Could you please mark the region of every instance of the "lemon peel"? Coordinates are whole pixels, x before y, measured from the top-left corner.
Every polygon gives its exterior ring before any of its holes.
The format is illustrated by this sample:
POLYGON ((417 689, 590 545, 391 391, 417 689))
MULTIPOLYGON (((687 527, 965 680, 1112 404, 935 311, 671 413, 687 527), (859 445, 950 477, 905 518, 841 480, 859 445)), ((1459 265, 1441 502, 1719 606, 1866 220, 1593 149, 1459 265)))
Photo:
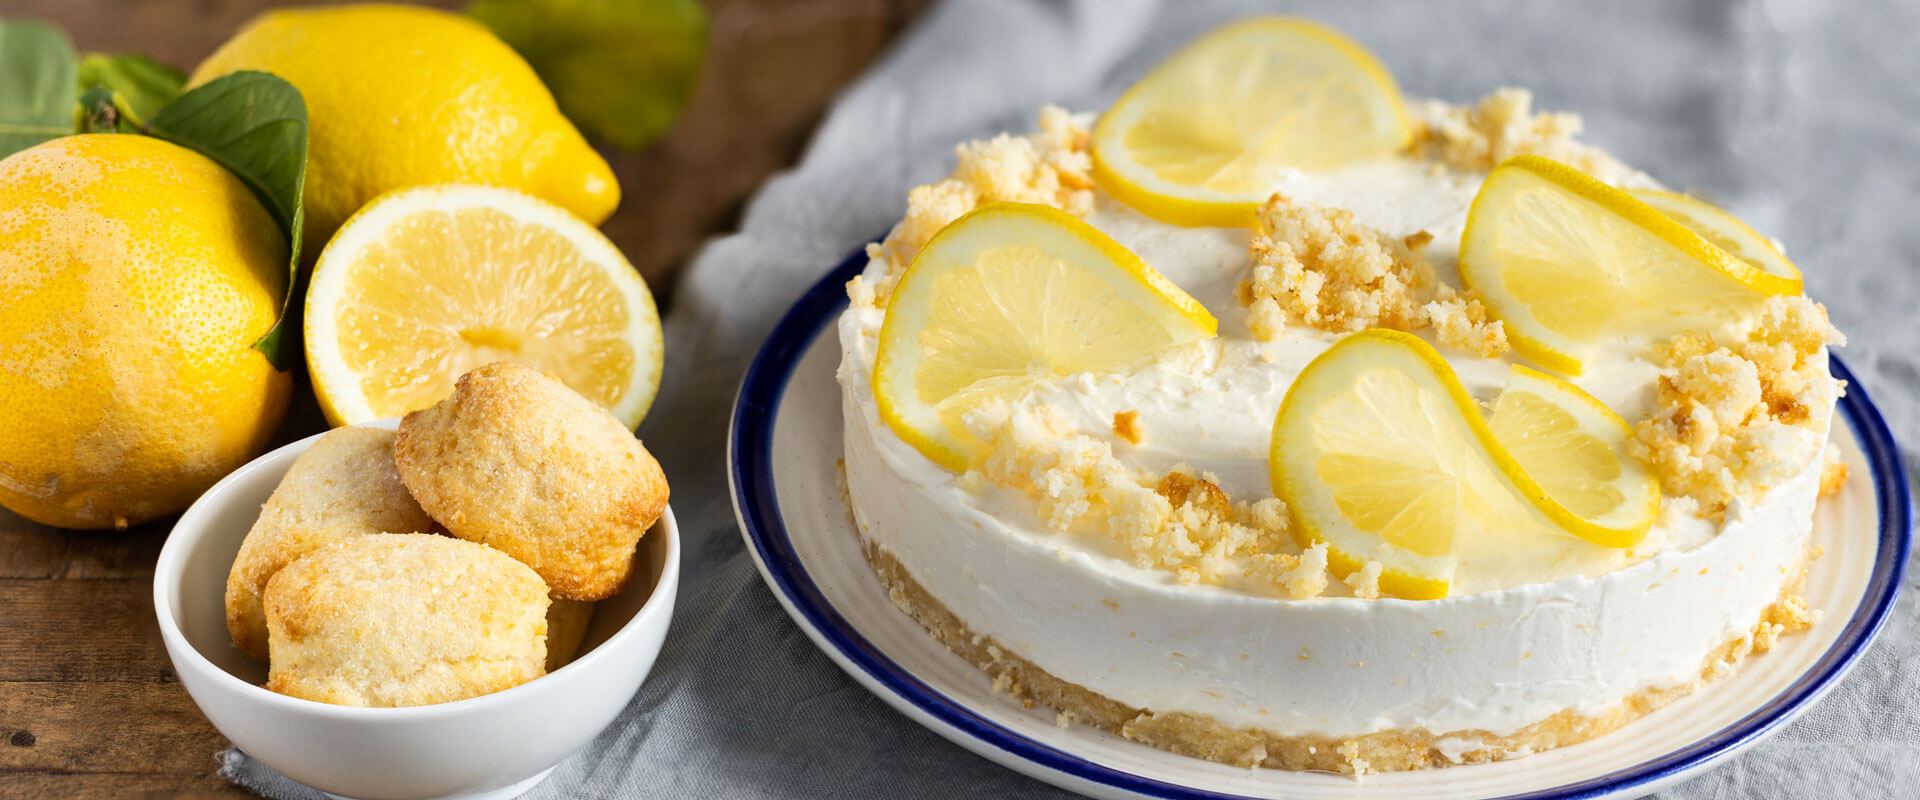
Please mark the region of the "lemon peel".
POLYGON ((1660 190, 1632 189, 1629 193, 1732 255, 1758 268, 1762 274, 1751 279, 1770 294, 1798 294, 1803 290, 1802 275, 1797 266, 1767 239, 1730 213, 1706 201, 1684 194, 1660 190))

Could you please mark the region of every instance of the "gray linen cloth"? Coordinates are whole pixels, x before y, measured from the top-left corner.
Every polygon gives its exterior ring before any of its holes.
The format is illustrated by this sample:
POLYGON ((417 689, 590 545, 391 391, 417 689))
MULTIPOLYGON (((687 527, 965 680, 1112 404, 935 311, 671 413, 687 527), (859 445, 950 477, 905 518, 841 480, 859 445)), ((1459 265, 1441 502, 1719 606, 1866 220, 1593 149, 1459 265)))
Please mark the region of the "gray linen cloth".
MULTIPOLYGON (((1589 139, 1672 185, 1710 196, 1789 245, 1817 297, 1852 341, 1842 352, 1908 448, 1920 446, 1920 279, 1920 225, 1913 221, 1920 189, 1920 8, 1867 0, 1539 3, 1520 0, 1450 3, 1044 2, 1040 0, 951 0, 935 7, 833 106, 797 169, 771 180, 746 210, 741 231, 708 244, 684 274, 667 322, 667 372, 660 400, 641 433, 667 469, 687 543, 682 594, 665 650, 647 683, 612 728, 563 765, 528 797, 872 798, 970 796, 1056 797, 1066 794, 979 758, 912 723, 845 677, 783 613, 745 554, 728 495, 724 449, 729 398, 774 320, 810 283, 900 216, 908 188, 945 175, 955 143, 1005 130, 1030 130, 1040 104, 1057 101, 1077 110, 1101 108, 1172 48, 1219 23, 1252 13, 1281 11, 1319 18, 1355 36, 1385 60, 1408 94, 1465 103, 1500 85, 1531 86, 1541 107, 1582 112, 1589 139)), ((1759 747, 1659 796, 1672 798, 1910 797, 1920 793, 1920 635, 1909 590, 1888 627, 1853 673, 1821 703, 1759 747)), ((314 794, 229 750, 222 773, 249 789, 283 799, 314 794)))

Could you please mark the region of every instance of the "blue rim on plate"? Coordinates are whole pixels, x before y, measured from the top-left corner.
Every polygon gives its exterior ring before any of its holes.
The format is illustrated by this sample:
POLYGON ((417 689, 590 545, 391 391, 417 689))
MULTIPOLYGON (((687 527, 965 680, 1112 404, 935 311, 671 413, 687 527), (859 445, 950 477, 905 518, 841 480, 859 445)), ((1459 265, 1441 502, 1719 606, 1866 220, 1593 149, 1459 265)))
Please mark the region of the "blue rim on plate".
MULTIPOLYGON (((871 679, 951 728, 1018 758, 1075 778, 1147 796, 1185 800, 1254 800, 1245 796, 1201 790, 1148 778, 1101 765, 1005 729, 930 687, 872 646, 823 596, 802 565, 780 515, 773 481, 771 452, 775 414, 796 364, 826 326, 847 306, 844 284, 864 268, 868 256, 858 250, 804 293, 779 321, 747 370, 736 400, 729 434, 729 478, 743 530, 775 591, 843 656, 871 679)), ((1737 721, 1687 747, 1625 769, 1543 791, 1507 796, 1498 800, 1582 800, 1643 786, 1700 767, 1771 731, 1826 692, 1861 655, 1890 613, 1910 546, 1913 512, 1906 479, 1891 433, 1864 388, 1837 357, 1830 360, 1837 377, 1847 381, 1847 392, 1838 405, 1859 442, 1871 474, 1879 523, 1875 566, 1859 609, 1831 647, 1806 674, 1767 703, 1737 721)))

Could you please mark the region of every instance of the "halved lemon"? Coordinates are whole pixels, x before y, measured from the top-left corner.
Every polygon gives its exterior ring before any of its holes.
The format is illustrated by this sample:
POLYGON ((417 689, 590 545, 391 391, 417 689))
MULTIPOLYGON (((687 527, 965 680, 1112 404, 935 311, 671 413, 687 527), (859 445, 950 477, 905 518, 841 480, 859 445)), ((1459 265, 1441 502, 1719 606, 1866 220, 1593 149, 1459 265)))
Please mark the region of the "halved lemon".
POLYGON ((966 413, 995 398, 1011 398, 1041 383, 1074 374, 1110 372, 1135 364, 1165 349, 1214 336, 1218 323, 1201 305, 1134 254, 1088 224, 1049 206, 990 202, 941 229, 913 260, 894 290, 880 334, 873 380, 880 417, 894 432, 933 461, 962 472, 982 445, 964 424, 966 413))
POLYGON ((1459 562, 1455 546, 1468 538, 1489 536, 1574 537, 1619 548, 1640 540, 1659 508, 1657 486, 1625 456, 1625 423, 1579 389, 1539 373, 1516 370, 1495 406, 1495 422, 1490 425, 1444 359, 1418 336, 1384 329, 1371 329, 1345 337, 1309 364, 1289 389, 1274 422, 1268 463, 1274 491, 1292 510, 1301 544, 1326 543, 1334 571, 1345 575, 1372 560, 1382 563, 1381 591, 1407 600, 1446 597, 1459 562))
POLYGON ((510 189, 468 185, 441 185, 398 190, 372 200, 341 227, 317 260, 306 300, 304 330, 307 361, 320 405, 332 425, 353 424, 425 408, 449 395, 459 374, 492 361, 516 361, 544 369, 578 392, 604 406, 629 427, 637 427, 655 396, 662 367, 662 334, 653 298, 639 274, 598 230, 551 203, 510 189))
POLYGON ((1395 80, 1366 49, 1337 31, 1312 22, 1288 17, 1261 17, 1233 24, 1206 35, 1164 61, 1126 92, 1100 120, 1093 134, 1093 176, 1107 192, 1144 213, 1176 225, 1252 227, 1257 207, 1271 196, 1281 167, 1320 170, 1397 153, 1410 143, 1411 130, 1395 80))
POLYGON ((1462 281, 1477 291, 1492 315, 1502 321, 1516 350, 1550 369, 1576 376, 1599 343, 1619 337, 1656 338, 1716 321, 1750 316, 1766 296, 1799 290, 1797 281, 1785 280, 1731 254, 1644 201, 1561 163, 1525 154, 1508 159, 1493 170, 1477 194, 1469 212, 1459 258, 1462 281))
POLYGON ((1768 240, 1736 217, 1711 203, 1683 194, 1657 190, 1634 189, 1630 194, 1724 250, 1759 269, 1763 274, 1754 279, 1775 294, 1796 294, 1802 291, 1802 275, 1796 266, 1768 240))

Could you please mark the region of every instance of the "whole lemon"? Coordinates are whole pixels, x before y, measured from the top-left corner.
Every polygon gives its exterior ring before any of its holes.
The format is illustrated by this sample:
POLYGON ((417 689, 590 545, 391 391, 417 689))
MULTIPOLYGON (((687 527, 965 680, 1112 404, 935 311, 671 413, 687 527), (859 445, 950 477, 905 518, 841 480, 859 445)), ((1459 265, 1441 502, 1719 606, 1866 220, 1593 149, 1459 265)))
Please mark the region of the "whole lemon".
POLYGON ((276 10, 258 16, 196 68, 188 84, 193 87, 238 70, 266 70, 292 83, 304 96, 310 119, 309 164, 304 198, 306 241, 315 253, 352 213, 374 197, 394 189, 437 183, 481 183, 517 189, 547 200, 596 225, 608 218, 619 201, 619 188, 608 165, 559 111, 552 94, 516 52, 475 20, 435 9, 382 5, 349 6, 276 10))
POLYGON ((41 523, 74 528, 124 527, 181 509, 214 482, 262 450, 287 407, 291 380, 251 346, 275 324, 287 286, 288 244, 267 211, 239 180, 207 157, 158 139, 128 134, 89 134, 53 140, 0 159, 0 505, 41 523))

